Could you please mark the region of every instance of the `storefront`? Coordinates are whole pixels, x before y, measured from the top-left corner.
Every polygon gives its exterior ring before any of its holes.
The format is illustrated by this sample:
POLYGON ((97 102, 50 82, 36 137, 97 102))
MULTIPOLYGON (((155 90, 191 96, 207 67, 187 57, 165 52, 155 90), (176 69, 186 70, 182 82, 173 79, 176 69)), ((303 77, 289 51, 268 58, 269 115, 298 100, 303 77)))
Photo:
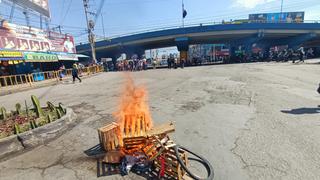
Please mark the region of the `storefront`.
POLYGON ((59 68, 58 57, 54 54, 47 53, 29 52, 24 52, 24 56, 26 64, 27 63, 32 63, 33 72, 37 72, 48 71, 56 70, 59 68))
MULTIPOLYGON (((36 72, 58 70, 60 66, 57 55, 49 52, 64 52, 68 54, 76 54, 74 39, 71 34, 63 34, 55 32, 50 31, 46 31, 39 29, 27 26, 23 26, 10 23, 6 21, 2 21, 2 26, 0 26, 0 51, 5 49, 4 53, 0 54, 0 63, 1 71, 5 71, 1 74, 9 75, 20 74, 26 74, 36 72)), ((75 57, 68 56, 68 60, 69 60, 75 57)))
POLYGON ((16 65, 17 65, 23 62, 24 58, 23 53, 18 51, 14 51, 0 50, 0 76, 3 75, 17 74, 17 70, 16 65))

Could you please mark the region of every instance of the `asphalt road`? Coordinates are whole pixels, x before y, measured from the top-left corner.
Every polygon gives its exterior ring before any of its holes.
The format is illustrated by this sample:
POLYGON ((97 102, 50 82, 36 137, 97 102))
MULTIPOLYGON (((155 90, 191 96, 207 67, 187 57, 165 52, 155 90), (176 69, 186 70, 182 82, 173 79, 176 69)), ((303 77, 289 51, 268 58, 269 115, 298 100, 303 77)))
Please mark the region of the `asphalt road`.
MULTIPOLYGON (((155 124, 171 120, 176 122, 176 131, 173 135, 176 142, 208 158, 214 167, 216 180, 251 180, 268 179, 276 180, 280 179, 289 180, 301 179, 315 180, 320 179, 320 108, 318 108, 320 97, 316 91, 319 81, 320 65, 313 61, 308 64, 274 63, 262 63, 204 66, 173 70, 163 69, 132 73, 136 83, 145 85, 149 93, 149 102, 151 111, 155 124)), ((29 100, 32 94, 40 97, 43 104, 48 100, 56 103, 60 102, 74 109, 78 116, 78 124, 62 136, 47 144, 8 160, 0 162, 0 180, 25 179, 64 179, 68 180, 79 179, 96 179, 96 161, 87 157, 82 152, 98 143, 97 128, 113 121, 112 113, 116 109, 124 80, 122 72, 105 73, 86 79, 81 83, 72 84, 68 82, 58 85, 26 91, 0 97, 0 104, 8 109, 13 108, 16 102, 23 103, 25 99, 29 100)), ((140 179, 137 175, 131 174, 123 179, 140 179)), ((120 175, 98 179, 122 179, 120 175)))

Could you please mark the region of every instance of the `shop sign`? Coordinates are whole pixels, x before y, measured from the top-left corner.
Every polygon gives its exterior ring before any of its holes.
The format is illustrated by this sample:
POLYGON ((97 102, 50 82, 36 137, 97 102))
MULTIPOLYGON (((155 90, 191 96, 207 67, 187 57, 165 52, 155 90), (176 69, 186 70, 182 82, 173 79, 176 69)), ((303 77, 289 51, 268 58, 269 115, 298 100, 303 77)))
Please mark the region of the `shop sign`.
POLYGON ((26 52, 24 53, 25 61, 28 62, 56 62, 58 61, 58 57, 54 54, 42 53, 26 52))
POLYGON ((0 61, 4 61, 17 60, 23 60, 24 58, 22 52, 16 51, 0 51, 0 61))

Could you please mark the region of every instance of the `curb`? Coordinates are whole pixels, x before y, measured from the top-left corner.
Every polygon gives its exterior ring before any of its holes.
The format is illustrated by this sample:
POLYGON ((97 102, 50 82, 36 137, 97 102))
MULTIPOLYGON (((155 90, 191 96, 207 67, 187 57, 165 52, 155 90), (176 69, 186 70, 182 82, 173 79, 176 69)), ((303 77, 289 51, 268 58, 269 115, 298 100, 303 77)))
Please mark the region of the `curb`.
POLYGON ((30 150, 40 145, 42 145, 58 137, 64 133, 72 124, 76 118, 76 115, 71 108, 67 108, 67 113, 61 118, 51 123, 41 127, 22 133, 17 135, 13 135, 2 139, 0 139, 0 162, 27 150, 30 150))

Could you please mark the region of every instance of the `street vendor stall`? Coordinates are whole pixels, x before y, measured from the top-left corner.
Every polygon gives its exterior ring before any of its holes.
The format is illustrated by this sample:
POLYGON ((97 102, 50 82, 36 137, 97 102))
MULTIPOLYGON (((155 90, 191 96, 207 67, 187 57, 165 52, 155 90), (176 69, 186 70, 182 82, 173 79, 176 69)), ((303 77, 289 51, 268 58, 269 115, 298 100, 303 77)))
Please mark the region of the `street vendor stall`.
POLYGON ((40 81, 44 80, 44 76, 42 72, 43 71, 55 69, 58 69, 53 67, 59 65, 57 64, 54 65, 50 63, 52 63, 57 62, 58 62, 58 58, 56 54, 47 53, 29 52, 24 52, 23 55, 24 53, 25 62, 29 62, 33 63, 34 70, 33 71, 33 77, 35 81, 40 81), (47 63, 49 63, 51 64, 49 66, 47 63))

